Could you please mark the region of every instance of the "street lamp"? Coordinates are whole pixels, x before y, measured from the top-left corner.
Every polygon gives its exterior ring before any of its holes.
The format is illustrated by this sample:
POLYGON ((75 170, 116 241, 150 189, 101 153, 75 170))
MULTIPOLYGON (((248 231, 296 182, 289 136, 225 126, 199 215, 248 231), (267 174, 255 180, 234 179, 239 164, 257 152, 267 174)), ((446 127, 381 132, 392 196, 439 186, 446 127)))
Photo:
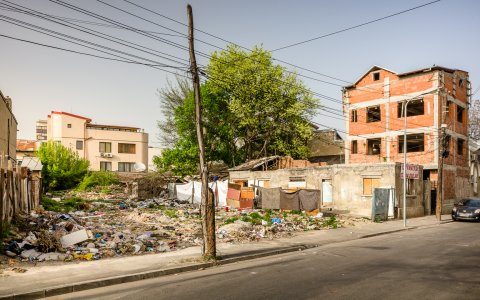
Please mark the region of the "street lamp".
POLYGON ((406 172, 406 160, 407 142, 406 138, 407 128, 407 107, 409 103, 409 102, 414 99, 409 99, 408 101, 407 99, 403 105, 404 117, 404 129, 403 150, 404 159, 403 168, 403 198, 403 215, 404 227, 407 227, 406 210, 406 177, 407 179, 406 172))
POLYGON ((435 90, 420 94, 412 98, 405 100, 403 105, 402 107, 403 111, 404 123, 404 129, 403 152, 404 157, 403 170, 403 215, 404 227, 407 227, 406 208, 406 184, 407 180, 406 167, 407 157, 406 159, 407 145, 407 137, 406 139, 407 131, 407 108, 410 101, 414 100, 418 100, 420 96, 430 94, 434 92, 438 92, 438 89, 435 89, 435 90))

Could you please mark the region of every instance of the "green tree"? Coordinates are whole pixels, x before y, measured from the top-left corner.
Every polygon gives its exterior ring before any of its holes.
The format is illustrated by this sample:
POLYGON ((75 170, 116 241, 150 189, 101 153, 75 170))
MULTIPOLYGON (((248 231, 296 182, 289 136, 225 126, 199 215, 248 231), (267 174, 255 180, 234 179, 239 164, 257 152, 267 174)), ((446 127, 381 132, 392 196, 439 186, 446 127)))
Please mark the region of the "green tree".
POLYGON ((42 174, 44 186, 47 191, 67 189, 75 187, 83 178, 87 172, 90 161, 79 158, 78 153, 70 149, 65 147, 59 143, 52 141, 46 143, 43 143, 37 152, 37 156, 41 161, 43 165, 42 174))
MULTIPOLYGON (((287 73, 283 67, 273 64, 270 53, 257 47, 251 52, 246 52, 235 46, 229 46, 227 50, 214 53, 207 68, 209 78, 201 87, 203 118, 207 161, 223 160, 228 166, 233 166, 246 160, 271 155, 290 155, 296 158, 306 158, 308 154, 307 144, 312 134, 312 127, 309 122, 319 104, 312 94, 297 78, 295 74, 287 73)), ((193 92, 190 92, 181 104, 177 105, 173 111, 173 119, 177 140, 173 147, 163 152, 155 161, 159 170, 170 170, 179 175, 195 173, 199 161, 196 134, 193 92)))
POLYGON ((290 155, 296 158, 306 158, 308 154, 307 144, 312 134, 312 127, 309 122, 319 105, 318 101, 297 77, 294 73, 287 73, 284 67, 274 64, 270 53, 257 47, 250 52, 245 51, 236 46, 229 46, 227 51, 214 52, 207 69, 212 92, 221 96, 229 105, 229 110, 235 117, 232 124, 233 136, 237 145, 242 145, 243 159, 246 160, 274 154, 283 155, 290 155))

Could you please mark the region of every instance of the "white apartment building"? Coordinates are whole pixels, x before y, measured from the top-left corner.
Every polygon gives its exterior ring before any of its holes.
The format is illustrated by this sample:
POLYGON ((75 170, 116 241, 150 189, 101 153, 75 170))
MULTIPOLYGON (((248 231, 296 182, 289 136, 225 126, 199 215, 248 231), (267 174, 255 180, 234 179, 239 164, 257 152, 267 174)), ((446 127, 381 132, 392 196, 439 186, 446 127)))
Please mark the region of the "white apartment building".
POLYGON ((148 134, 139 128, 123 126, 93 124, 91 119, 69 113, 63 112, 52 111, 47 120, 47 139, 60 142, 67 147, 77 151, 79 156, 90 161, 90 170, 103 170, 125 172, 133 172, 145 169, 148 164, 148 134))

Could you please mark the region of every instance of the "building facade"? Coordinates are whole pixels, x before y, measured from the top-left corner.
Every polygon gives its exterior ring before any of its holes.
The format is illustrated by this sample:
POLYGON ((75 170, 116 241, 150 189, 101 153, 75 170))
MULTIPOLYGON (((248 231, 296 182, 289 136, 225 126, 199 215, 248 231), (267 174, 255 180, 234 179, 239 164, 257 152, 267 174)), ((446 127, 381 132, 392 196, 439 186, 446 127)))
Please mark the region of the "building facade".
POLYGON ((47 120, 38 120, 36 123, 36 140, 40 142, 46 141, 47 139, 47 120))
POLYGON ((122 126, 93 124, 91 119, 69 113, 52 111, 47 120, 47 139, 60 142, 63 145, 76 151, 80 157, 89 160, 91 170, 101 170, 127 172, 141 171, 146 170, 148 162, 148 134, 143 132, 140 128, 122 126))
POLYGON ((471 195, 469 179, 468 122, 468 107, 470 91, 469 74, 464 71, 436 66, 399 74, 375 65, 352 85, 344 88, 343 93, 344 110, 348 116, 346 127, 345 159, 347 164, 404 162, 404 141, 406 145, 406 156, 408 164, 418 164, 423 166, 423 178, 431 180, 432 198, 431 207, 435 207, 435 200, 439 165, 443 162, 444 171, 443 188, 443 209, 450 209, 456 199, 471 195), (406 130, 406 142, 403 138, 406 130))
MULTIPOLYGON (((280 168, 275 170, 271 169, 267 170, 259 164, 245 164, 229 170, 229 181, 245 187, 257 187, 280 188, 289 191, 301 189, 312 189, 320 191, 320 204, 322 208, 333 208, 350 214, 368 217, 372 216, 373 193, 376 188, 390 189, 390 217, 399 218, 403 215, 403 182, 400 178, 401 164, 397 163, 378 163, 376 164, 341 164, 318 167, 296 168, 280 168)), ((407 216, 412 217, 424 216, 425 206, 424 189, 421 166, 419 166, 420 173, 418 179, 409 179, 406 198, 407 216)))
POLYGON ((16 150, 17 128, 18 123, 13 113, 12 108, 12 101, 10 97, 6 96, 0 91, 0 166, 3 168, 13 167, 16 162, 16 150))

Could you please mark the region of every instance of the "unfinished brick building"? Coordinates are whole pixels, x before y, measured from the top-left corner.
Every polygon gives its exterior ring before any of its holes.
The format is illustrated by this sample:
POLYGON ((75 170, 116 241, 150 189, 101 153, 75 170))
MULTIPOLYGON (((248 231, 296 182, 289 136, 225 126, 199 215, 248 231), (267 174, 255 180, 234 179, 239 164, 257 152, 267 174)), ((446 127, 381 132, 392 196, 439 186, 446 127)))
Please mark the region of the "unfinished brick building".
POLYGON ((468 136, 467 132, 470 85, 468 72, 436 66, 399 74, 375 65, 352 85, 344 88, 343 93, 344 109, 348 116, 346 123, 346 131, 345 160, 347 164, 390 162, 403 162, 404 124, 404 109, 407 102, 407 122, 406 151, 407 163, 423 165, 423 179, 431 182, 432 203, 425 203, 425 207, 434 208, 439 166, 442 154, 444 158, 444 211, 449 210, 456 199, 470 195, 468 156, 468 136), (446 150, 441 153, 442 145, 446 150))

